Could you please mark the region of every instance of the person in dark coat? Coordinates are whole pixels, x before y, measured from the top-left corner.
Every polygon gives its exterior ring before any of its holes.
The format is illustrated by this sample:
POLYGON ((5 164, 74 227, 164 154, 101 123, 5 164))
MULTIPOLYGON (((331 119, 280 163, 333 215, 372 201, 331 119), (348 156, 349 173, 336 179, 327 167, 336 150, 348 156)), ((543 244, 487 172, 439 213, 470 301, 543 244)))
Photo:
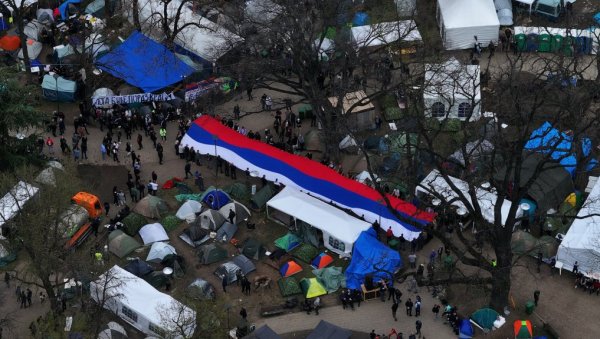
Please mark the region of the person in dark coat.
POLYGON ((225 276, 223 276, 222 280, 222 284, 223 292, 227 293, 225 292, 228 292, 226 290, 227 284, 228 286, 227 281, 227 277, 225 276))

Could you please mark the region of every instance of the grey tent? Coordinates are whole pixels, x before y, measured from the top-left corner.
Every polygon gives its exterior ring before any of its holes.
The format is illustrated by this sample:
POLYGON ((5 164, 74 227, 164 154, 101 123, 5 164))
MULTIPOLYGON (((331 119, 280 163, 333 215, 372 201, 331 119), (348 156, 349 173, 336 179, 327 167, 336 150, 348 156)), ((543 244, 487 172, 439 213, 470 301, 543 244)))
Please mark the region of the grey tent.
POLYGON ((350 330, 344 329, 340 327, 323 320, 321 320, 317 326, 306 338, 309 339, 347 339, 351 337, 352 333, 350 330))
POLYGON ((253 196, 252 197, 250 201, 250 208, 254 210, 261 210, 266 204, 273 196, 276 193, 271 185, 266 185, 266 186, 262 188, 253 196))
POLYGON ((217 244, 211 243, 213 244, 207 244, 199 247, 198 251, 198 255, 200 263, 206 265, 220 261, 226 259, 228 256, 227 250, 221 247, 217 244))
POLYGON ((225 242, 229 242, 234 236, 238 229, 237 225, 236 224, 232 224, 228 222, 225 222, 219 229, 217 232, 216 236, 216 240, 225 242))
POLYGON ((95 0, 93 1, 87 5, 84 11, 86 14, 90 14, 96 17, 103 17, 104 15, 105 4, 105 0, 95 0))
POLYGON ((200 225, 202 229, 210 230, 214 231, 219 229, 223 224, 225 222, 225 218, 217 211, 209 209, 200 214, 196 219, 192 225, 200 225))
POLYGON ((48 100, 55 101, 74 101, 75 99, 77 86, 75 81, 71 81, 61 77, 55 78, 51 75, 47 74, 43 76, 42 87, 42 93, 44 98, 48 100))
MULTIPOLYGON (((520 180, 519 186, 524 187, 531 178, 537 174, 537 176, 527 191, 527 195, 536 202, 539 210, 546 211, 551 208, 555 208, 561 204, 569 194, 575 191, 572 179, 568 171, 559 163, 548 160, 545 155, 534 153, 524 154, 524 159, 521 165, 520 180), (542 161, 543 163, 538 171, 537 167, 542 161)), ((500 168, 495 176, 496 181, 503 182, 506 171, 506 168, 500 168)), ((513 174, 508 178, 514 178, 513 174)))
POLYGON ((38 8, 36 12, 37 21, 44 24, 50 24, 54 23, 53 13, 52 9, 46 8, 38 8))
MULTIPOLYGON (((26 45, 29 58, 34 59, 38 58, 43 48, 43 44, 39 42, 32 39, 27 39, 26 45)), ((25 58, 24 57, 22 48, 18 53, 18 57, 21 59, 25 58)))
POLYGON ((249 335, 247 338, 252 339, 281 339, 281 336, 280 336, 275 332, 267 325, 263 325, 263 326, 259 328, 249 335))
POLYGON ((120 258, 122 258, 128 255, 141 246, 135 239, 119 230, 115 230, 108 235, 108 248, 110 252, 111 252, 120 258))
POLYGON ((109 322, 103 330, 99 333, 97 338, 100 339, 124 339, 128 338, 127 333, 124 327, 115 322, 109 322))
POLYGON ((200 245, 205 241, 208 240, 208 235, 209 231, 202 228, 198 224, 194 224, 189 227, 185 230, 183 232, 179 237, 181 239, 192 247, 196 247, 200 245))
POLYGON ((241 249, 241 253, 247 257, 255 260, 259 260, 265 256, 266 251, 263 245, 259 241, 254 238, 249 238, 244 241, 241 249))
POLYGON ((212 285, 207 281, 203 279, 197 278, 186 288, 186 295, 190 297, 195 299, 206 300, 215 300, 215 291, 212 285))
MULTIPOLYGON (((484 139, 470 142, 465 145, 465 153, 469 158, 472 161, 491 153, 494 149, 494 145, 489 141, 484 139)), ((459 149, 452 154, 449 158, 464 166, 465 163, 462 149, 459 149)))
POLYGON ((135 258, 135 259, 131 261, 125 266, 124 267, 125 270, 139 277, 142 277, 154 271, 153 267, 144 261, 138 258, 135 258))
POLYGON ((223 264, 217 268, 214 273, 221 279, 226 276, 227 282, 229 285, 237 280, 236 272, 240 272, 245 275, 249 274, 256 269, 252 261, 243 255, 239 255, 234 258, 230 261, 223 264))
POLYGON ((238 223, 250 217, 251 213, 246 206, 234 200, 223 206, 219 209, 219 213, 227 219, 229 215, 230 210, 233 209, 235 213, 234 223, 238 223))
POLYGON ((156 219, 160 218, 162 214, 168 212, 168 207, 164 200, 152 195, 148 195, 140 200, 133 209, 133 211, 143 216, 150 218, 156 219))
POLYGON ((39 35, 42 30, 44 26, 41 23, 34 19, 25 25, 24 30, 24 32, 27 37, 37 41, 39 40, 39 35))

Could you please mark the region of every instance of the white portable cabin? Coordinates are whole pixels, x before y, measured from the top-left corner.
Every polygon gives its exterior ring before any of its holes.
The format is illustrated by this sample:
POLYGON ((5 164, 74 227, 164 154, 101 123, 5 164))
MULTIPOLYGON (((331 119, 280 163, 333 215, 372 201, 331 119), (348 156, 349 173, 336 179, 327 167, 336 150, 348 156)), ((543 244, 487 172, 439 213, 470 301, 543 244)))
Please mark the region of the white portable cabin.
POLYGON ((301 222, 303 222, 322 231, 324 246, 334 252, 342 256, 349 256, 352 251, 353 245, 361 233, 371 227, 369 223, 351 216, 343 211, 303 192, 299 191, 288 186, 283 189, 280 193, 267 202, 267 214, 269 218, 285 224, 291 216, 294 222, 294 226, 301 222))
MULTIPOLYGON (((438 170, 432 170, 421 182, 415 189, 415 194, 418 196, 427 195, 444 201, 460 209, 468 211, 462 201, 463 200, 459 200, 460 195, 451 187, 438 170)), ((493 188, 487 188, 476 187, 475 193, 482 215, 489 223, 495 223, 495 207, 499 197, 493 188)), ((471 204, 471 198, 469 192, 469 184, 462 180, 449 176, 449 179, 452 183, 471 204)), ((508 200, 504 199, 500 210, 501 216, 501 222, 504 227, 507 220, 509 212, 512 206, 512 202, 508 200)), ((519 205, 514 218, 518 218, 522 216, 522 211, 519 205)))
POLYGON ((453 57, 443 64, 426 64, 425 80, 423 93, 426 116, 440 119, 446 119, 448 118, 473 121, 478 120, 481 116, 481 100, 480 69, 480 65, 462 65, 458 60, 453 57))
POLYGON ((436 15, 443 44, 446 50, 458 50, 462 49, 473 48, 475 41, 474 37, 477 36, 477 41, 485 47, 492 41, 497 42, 499 35, 499 29, 500 25, 493 0, 437 0, 437 11, 436 15))
POLYGON ((92 299, 99 303, 103 303, 104 308, 113 312, 126 322, 150 337, 189 338, 193 336, 196 326, 196 315, 194 311, 168 295, 160 292, 144 280, 116 265, 90 284, 90 294, 92 299))
POLYGON ((583 206, 579 211, 571 226, 561 242, 559 246, 556 258, 556 267, 563 268, 572 272, 575 262, 578 262, 578 271, 589 277, 600 279, 600 216, 597 215, 600 213, 600 179, 595 184, 583 206))

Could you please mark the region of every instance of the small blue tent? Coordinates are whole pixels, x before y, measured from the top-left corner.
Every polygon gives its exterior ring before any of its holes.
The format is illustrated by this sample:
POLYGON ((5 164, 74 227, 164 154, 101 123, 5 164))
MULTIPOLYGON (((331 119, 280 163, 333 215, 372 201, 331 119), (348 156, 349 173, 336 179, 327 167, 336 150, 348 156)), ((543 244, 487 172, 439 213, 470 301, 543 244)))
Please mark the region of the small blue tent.
POLYGON ((69 13, 68 11, 70 3, 71 4, 77 4, 81 3, 81 0, 67 0, 59 6, 59 11, 61 15, 62 20, 66 20, 69 16, 69 14, 75 14, 73 13, 69 13))
POLYGON ((154 92, 181 81, 195 71, 183 62, 173 53, 164 46, 147 37, 139 32, 135 31, 127 40, 117 47, 97 60, 96 65, 102 70, 118 78, 122 79, 128 83, 147 92, 154 92))
POLYGON ((206 193, 204 198, 202 201, 208 205, 212 209, 217 210, 219 209, 225 205, 230 202, 230 198, 226 193, 221 190, 217 189, 215 189, 210 192, 206 193))
MULTIPOLYGON (((574 148, 572 136, 566 134, 553 127, 549 122, 544 122, 539 128, 533 131, 524 148, 534 152, 546 154, 551 153, 551 157, 558 162, 573 176, 575 172, 577 164, 576 150, 574 148)), ((591 140, 587 138, 582 138, 581 143, 581 152, 584 157, 588 157, 591 153, 592 145, 591 140)), ((593 159, 586 165, 586 170, 591 170, 597 165, 597 161, 593 159)))
POLYGON ((397 251, 391 249, 380 242, 377 238, 374 229, 371 228, 362 232, 355 243, 350 264, 345 271, 347 288, 360 290, 366 276, 373 275, 373 281, 377 282, 382 279, 390 279, 388 272, 394 272, 403 266, 402 261, 397 251))
POLYGON ((470 339, 473 337, 474 333, 473 327, 468 319, 463 319, 460 321, 459 328, 459 339, 470 339))

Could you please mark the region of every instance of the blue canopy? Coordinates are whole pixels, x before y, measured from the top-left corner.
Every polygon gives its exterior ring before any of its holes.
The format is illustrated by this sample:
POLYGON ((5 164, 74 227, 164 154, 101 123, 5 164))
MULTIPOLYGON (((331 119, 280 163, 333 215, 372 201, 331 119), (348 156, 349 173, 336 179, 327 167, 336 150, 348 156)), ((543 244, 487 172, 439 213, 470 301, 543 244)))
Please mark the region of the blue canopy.
POLYGON ((355 243, 350 264, 346 270, 346 284, 349 289, 360 289, 364 281, 366 275, 373 275, 373 281, 376 282, 382 279, 390 279, 388 272, 394 272, 403 266, 402 261, 397 251, 391 249, 380 242, 377 238, 374 230, 371 228, 362 232, 355 243))
POLYGON ((226 193, 221 190, 217 189, 214 189, 214 190, 206 194, 203 200, 203 202, 210 206, 211 209, 217 210, 221 208, 223 206, 230 202, 230 198, 229 197, 226 193))
POLYGON ((69 4, 76 4, 81 3, 81 0, 67 0, 59 6, 59 11, 63 20, 65 20, 69 17, 68 12, 67 14, 69 4))
POLYGON ((180 81, 194 72, 194 70, 183 62, 164 46, 147 37, 139 32, 135 31, 129 38, 116 48, 98 59, 96 63, 100 69, 118 78, 122 79, 128 83, 147 92, 152 92, 157 91, 180 81))
MULTIPOLYGON (((575 173, 577 162, 576 151, 573 146, 573 138, 565 133, 561 132, 555 128, 548 122, 544 122, 539 128, 533 131, 524 148, 536 152, 546 154, 550 153, 552 158, 557 161, 573 176, 575 173)), ((591 140, 587 138, 582 138, 581 143, 581 149, 583 157, 587 157, 591 154, 592 145, 591 140)), ((586 170, 592 170, 598 163, 594 160, 588 163, 586 170)))

